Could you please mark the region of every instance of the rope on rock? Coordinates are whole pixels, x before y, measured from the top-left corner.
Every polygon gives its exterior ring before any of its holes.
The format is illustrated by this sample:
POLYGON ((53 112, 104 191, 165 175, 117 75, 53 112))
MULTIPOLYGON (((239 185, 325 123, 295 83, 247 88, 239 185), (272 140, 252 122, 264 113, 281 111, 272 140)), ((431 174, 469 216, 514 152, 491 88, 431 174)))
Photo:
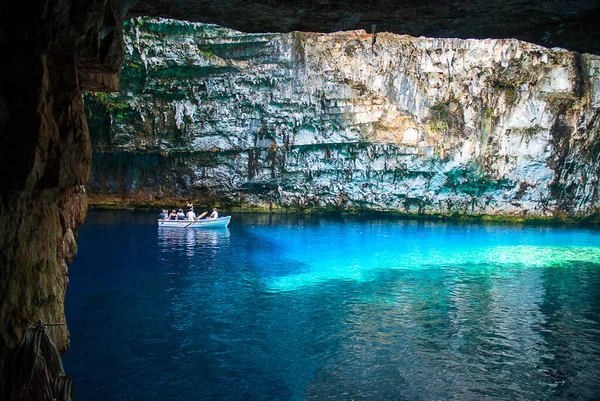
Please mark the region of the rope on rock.
POLYGON ((74 395, 73 388, 73 382, 70 376, 65 374, 59 350, 49 337, 46 326, 40 320, 26 331, 21 344, 15 355, 13 366, 15 381, 14 391, 12 399, 22 401, 70 401, 74 395))

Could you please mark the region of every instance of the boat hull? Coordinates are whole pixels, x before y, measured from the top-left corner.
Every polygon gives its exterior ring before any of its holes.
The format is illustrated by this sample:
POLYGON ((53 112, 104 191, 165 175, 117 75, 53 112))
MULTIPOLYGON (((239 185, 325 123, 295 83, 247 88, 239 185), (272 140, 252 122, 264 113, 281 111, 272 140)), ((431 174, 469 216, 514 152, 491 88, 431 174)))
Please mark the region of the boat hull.
POLYGON ((189 220, 158 220, 158 226, 168 228, 223 228, 227 227, 230 221, 231 216, 224 217, 220 217, 216 219, 203 219, 197 220, 193 222, 189 220))

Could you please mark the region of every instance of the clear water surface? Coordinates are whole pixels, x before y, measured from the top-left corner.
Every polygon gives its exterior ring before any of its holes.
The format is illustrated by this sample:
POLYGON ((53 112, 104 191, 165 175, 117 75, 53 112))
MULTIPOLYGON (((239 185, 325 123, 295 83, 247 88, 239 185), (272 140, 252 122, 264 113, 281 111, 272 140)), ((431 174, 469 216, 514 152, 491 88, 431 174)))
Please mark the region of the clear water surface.
POLYGON ((65 370, 75 378, 76 400, 448 400, 503 400, 600 399, 600 232, 594 229, 443 223, 382 218, 359 218, 250 215, 234 216, 228 229, 205 230, 157 228, 154 213, 92 211, 80 231, 79 254, 71 268, 66 310, 72 338, 71 350, 65 357, 65 370))

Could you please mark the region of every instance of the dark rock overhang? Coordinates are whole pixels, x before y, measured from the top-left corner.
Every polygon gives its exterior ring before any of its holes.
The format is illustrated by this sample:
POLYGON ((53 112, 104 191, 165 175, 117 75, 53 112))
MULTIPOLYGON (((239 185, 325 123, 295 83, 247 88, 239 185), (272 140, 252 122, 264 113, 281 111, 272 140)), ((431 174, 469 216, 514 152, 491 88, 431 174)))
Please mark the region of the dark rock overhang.
POLYGON ((213 23, 247 32, 284 32, 297 31, 329 32, 344 30, 364 29, 370 33, 375 24, 377 33, 385 31, 416 36, 468 38, 514 38, 550 47, 561 47, 582 53, 600 53, 600 31, 598 24, 600 17, 600 2, 593 0, 441 0, 425 2, 410 0, 275 0, 240 1, 236 0, 181 0, 177 1, 161 0, 123 0, 123 8, 129 10, 126 16, 157 16, 197 22, 213 23))

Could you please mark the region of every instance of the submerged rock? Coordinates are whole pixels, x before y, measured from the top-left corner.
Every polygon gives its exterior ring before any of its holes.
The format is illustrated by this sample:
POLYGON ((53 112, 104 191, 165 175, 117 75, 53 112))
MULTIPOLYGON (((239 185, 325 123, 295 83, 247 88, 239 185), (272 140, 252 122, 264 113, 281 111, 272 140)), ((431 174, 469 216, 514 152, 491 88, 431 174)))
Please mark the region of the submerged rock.
POLYGON ((125 25, 126 58, 121 78, 121 93, 87 95, 85 99, 94 154, 89 190, 91 203, 157 204, 189 198, 235 208, 280 209, 341 209, 382 210, 413 214, 439 214, 598 218, 600 70, 600 57, 538 46, 515 40, 473 40, 418 38, 385 33, 374 36, 361 31, 334 33, 246 34, 216 26, 168 20, 137 18, 125 25))

